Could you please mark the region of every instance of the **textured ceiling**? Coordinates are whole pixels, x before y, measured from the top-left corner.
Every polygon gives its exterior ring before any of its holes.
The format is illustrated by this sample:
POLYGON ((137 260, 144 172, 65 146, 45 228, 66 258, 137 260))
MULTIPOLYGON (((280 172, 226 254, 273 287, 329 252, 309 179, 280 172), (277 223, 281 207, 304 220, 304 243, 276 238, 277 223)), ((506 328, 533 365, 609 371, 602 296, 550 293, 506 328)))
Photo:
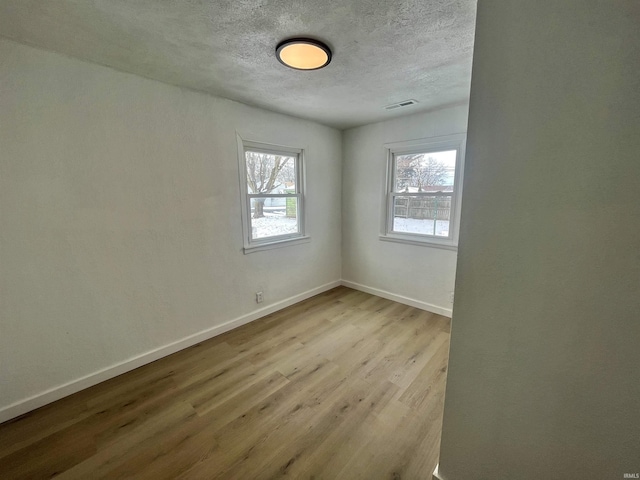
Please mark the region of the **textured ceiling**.
POLYGON ((0 35, 21 42, 147 77, 309 119, 339 128, 344 128, 467 101, 469 94, 476 0, 91 0, 0 0, 0 35), (294 36, 308 36, 324 40, 333 49, 332 63, 323 70, 309 72, 290 70, 275 60, 274 49, 279 40, 294 36), (420 104, 387 112, 383 106, 413 98, 420 104))

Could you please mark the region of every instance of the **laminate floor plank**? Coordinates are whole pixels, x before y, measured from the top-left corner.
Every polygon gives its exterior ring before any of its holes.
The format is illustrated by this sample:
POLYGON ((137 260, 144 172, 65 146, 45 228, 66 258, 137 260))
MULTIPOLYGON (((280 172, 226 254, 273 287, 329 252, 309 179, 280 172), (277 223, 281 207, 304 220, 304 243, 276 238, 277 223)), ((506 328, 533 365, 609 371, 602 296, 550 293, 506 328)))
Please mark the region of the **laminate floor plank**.
POLYGON ((0 479, 183 479, 367 479, 430 479, 438 457, 449 347, 450 321, 445 317, 340 286, 258 320, 90 388, 0 425, 0 479))
POLYGON ((146 445, 152 444, 160 438, 165 444, 169 444, 175 431, 181 427, 196 431, 197 414, 191 405, 184 402, 170 405, 149 420, 140 424, 123 436, 112 438, 100 445, 96 454, 61 474, 58 478, 65 480, 95 478, 108 478, 115 469, 139 455, 146 445))

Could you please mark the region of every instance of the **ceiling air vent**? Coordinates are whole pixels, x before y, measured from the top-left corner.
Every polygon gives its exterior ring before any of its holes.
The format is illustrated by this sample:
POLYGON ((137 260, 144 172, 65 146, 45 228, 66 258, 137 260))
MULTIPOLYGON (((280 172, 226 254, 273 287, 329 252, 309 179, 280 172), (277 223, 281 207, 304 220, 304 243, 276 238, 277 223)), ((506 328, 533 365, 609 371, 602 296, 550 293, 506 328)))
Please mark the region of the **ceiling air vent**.
POLYGON ((417 104, 418 102, 415 100, 411 99, 388 105, 383 108, 387 110, 392 110, 398 108, 405 107, 417 104))

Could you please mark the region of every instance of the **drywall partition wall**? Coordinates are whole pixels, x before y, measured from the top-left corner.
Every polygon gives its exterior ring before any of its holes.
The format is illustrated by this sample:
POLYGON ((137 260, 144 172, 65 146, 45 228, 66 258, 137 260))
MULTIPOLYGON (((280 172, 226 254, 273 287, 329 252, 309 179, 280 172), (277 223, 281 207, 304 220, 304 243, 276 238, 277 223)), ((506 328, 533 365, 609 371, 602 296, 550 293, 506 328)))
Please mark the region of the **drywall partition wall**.
POLYGON ((186 345, 335 284, 340 280, 341 132, 327 127, 164 84, 10 42, 0 41, 0 408, 3 418, 37 405, 42 392, 48 400, 94 381, 186 345), (310 243, 244 255, 241 223, 236 132, 248 140, 305 148, 306 158, 307 229, 310 243), (257 310, 254 293, 263 290, 265 309, 257 310))
POLYGON ((640 472, 640 130, 640 2, 635 0, 603 1, 508 1, 479 1, 469 119, 465 183, 451 347, 439 472, 443 480, 615 479, 640 472))
POLYGON ((461 105, 453 107, 404 117, 347 130, 343 134, 343 278, 347 285, 446 315, 451 315, 450 293, 454 290, 456 252, 439 248, 381 241, 380 237, 383 221, 387 152, 385 144, 466 132, 468 105, 461 105))

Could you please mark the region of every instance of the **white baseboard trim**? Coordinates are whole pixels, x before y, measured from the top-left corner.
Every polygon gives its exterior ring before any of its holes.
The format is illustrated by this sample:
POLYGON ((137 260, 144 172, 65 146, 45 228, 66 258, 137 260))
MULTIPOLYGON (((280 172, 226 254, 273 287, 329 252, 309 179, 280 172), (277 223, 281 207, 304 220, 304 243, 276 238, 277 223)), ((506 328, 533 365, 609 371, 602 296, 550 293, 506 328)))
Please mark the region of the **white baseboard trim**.
POLYGON ((386 291, 364 285, 343 279, 341 283, 344 286, 384 298, 424 310, 451 318, 452 314, 452 309, 438 306, 386 291))
POLYGON ((11 419, 112 378, 194 345, 287 307, 341 285, 341 281, 337 280, 280 301, 237 318, 186 337, 161 347, 152 350, 80 378, 52 388, 38 394, 16 402, 0 409, 0 423, 11 419))

